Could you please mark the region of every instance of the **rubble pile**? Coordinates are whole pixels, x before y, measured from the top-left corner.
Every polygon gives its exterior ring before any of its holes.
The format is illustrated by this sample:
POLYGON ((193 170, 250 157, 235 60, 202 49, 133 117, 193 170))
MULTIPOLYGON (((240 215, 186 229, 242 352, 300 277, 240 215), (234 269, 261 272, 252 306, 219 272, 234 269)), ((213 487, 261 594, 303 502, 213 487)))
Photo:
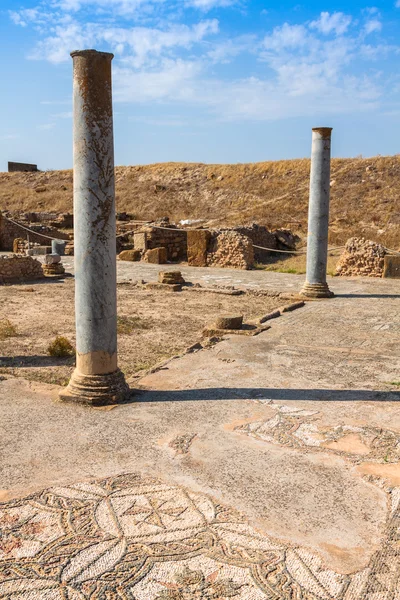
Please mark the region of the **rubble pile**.
POLYGON ((336 274, 340 276, 357 276, 382 277, 384 266, 384 258, 387 253, 385 247, 378 243, 362 238, 350 238, 347 242, 343 253, 340 258, 336 268, 336 274))
POLYGON ((43 272, 41 263, 37 260, 29 256, 17 255, 10 255, 6 256, 0 256, 0 284, 27 281, 43 278, 43 272))
POLYGON ((251 269, 254 263, 254 254, 253 243, 250 238, 235 231, 227 231, 213 232, 207 248, 207 263, 209 266, 238 268, 243 269, 251 269))

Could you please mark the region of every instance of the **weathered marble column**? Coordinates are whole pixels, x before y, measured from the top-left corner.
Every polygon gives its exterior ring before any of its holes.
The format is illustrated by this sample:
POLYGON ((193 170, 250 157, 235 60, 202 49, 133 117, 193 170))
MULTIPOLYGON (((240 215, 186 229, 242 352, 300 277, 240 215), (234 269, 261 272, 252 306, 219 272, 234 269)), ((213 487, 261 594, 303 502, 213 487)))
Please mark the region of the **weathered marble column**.
POLYGON ((328 244, 329 210, 330 192, 330 180, 331 128, 321 127, 312 129, 312 144, 311 167, 308 224, 306 282, 301 291, 302 295, 315 298, 330 297, 334 295, 329 289, 326 279, 328 244))
POLYGON ((116 234, 112 102, 111 73, 112 54, 90 50, 72 51, 73 66, 74 210, 75 298, 76 324, 76 368, 68 386, 59 396, 63 400, 95 405, 111 404, 122 400, 129 391, 123 375, 117 366, 116 254, 116 234))

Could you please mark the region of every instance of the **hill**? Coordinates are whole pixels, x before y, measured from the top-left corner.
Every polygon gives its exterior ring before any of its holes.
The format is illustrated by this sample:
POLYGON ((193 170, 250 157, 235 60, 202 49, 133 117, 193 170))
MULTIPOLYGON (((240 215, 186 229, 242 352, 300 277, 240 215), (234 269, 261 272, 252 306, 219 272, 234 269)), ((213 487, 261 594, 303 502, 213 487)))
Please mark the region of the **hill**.
MULTIPOLYGON (((310 159, 227 165, 213 165, 190 163, 168 163, 116 168, 116 191, 118 211, 132 213, 136 219, 148 220, 168 215, 173 222, 183 219, 203 219, 208 226, 238 225, 254 221, 272 228, 288 227, 302 235, 306 234, 307 226, 308 192, 310 159)), ((400 155, 386 157, 338 159, 332 160, 331 181, 331 215, 330 244, 342 243, 353 235, 361 235, 397 249, 400 245, 400 155)), ((12 211, 39 211, 72 212, 72 170, 31 173, 0 173, 0 209, 12 211)))

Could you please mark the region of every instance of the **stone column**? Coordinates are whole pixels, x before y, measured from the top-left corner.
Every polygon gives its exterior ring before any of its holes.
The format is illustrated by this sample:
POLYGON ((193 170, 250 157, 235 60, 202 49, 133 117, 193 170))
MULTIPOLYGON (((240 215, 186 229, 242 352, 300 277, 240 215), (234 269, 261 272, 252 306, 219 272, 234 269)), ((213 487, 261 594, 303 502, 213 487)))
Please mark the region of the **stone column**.
POLYGON ((321 127, 312 129, 312 144, 311 167, 308 224, 306 282, 301 291, 302 295, 315 298, 330 297, 334 295, 329 289, 326 279, 328 244, 329 210, 330 192, 330 178, 331 128, 321 127))
POLYGON ((75 297, 76 325, 76 367, 68 386, 60 395, 60 399, 94 405, 112 404, 122 400, 129 391, 123 375, 117 366, 116 254, 116 231, 111 72, 112 54, 90 50, 72 51, 73 65, 74 211, 75 297))

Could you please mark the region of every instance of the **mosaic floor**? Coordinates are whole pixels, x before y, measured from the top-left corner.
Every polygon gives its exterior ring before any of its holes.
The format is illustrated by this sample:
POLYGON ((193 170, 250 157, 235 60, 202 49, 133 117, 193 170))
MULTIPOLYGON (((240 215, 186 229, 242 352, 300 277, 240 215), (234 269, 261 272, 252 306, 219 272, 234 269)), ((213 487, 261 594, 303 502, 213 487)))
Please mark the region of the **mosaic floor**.
POLYGON ((392 509, 388 521, 386 538, 380 551, 373 557, 369 568, 350 576, 341 575, 324 568, 318 557, 303 548, 286 546, 257 532, 249 526, 241 515, 201 494, 145 476, 126 474, 114 478, 50 489, 23 499, 0 504, 0 598, 12 600, 85 600, 224 600, 230 598, 254 600, 268 599, 273 600, 395 600, 400 598, 399 564, 400 538, 400 489, 391 489, 392 509))

